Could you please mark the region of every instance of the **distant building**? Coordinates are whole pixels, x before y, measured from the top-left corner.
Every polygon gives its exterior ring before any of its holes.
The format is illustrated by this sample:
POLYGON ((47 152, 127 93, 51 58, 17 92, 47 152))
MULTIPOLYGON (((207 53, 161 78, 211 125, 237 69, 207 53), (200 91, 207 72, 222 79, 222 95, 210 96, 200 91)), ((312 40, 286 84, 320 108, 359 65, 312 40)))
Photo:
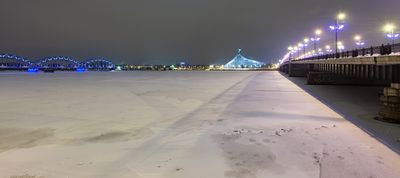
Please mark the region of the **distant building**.
POLYGON ((237 55, 230 61, 226 64, 224 66, 225 69, 245 69, 260 68, 265 65, 264 63, 254 60, 244 56, 241 49, 239 49, 237 55))

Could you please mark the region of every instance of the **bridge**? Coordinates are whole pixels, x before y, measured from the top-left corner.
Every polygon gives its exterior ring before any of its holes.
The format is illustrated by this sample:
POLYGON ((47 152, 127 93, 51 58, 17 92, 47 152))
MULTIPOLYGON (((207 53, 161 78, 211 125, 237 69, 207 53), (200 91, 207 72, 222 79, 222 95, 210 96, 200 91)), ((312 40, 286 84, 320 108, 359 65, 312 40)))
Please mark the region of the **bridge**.
POLYGON ((279 71, 286 73, 290 77, 307 77, 308 84, 334 84, 357 85, 390 85, 390 83, 400 83, 400 43, 396 44, 391 44, 340 52, 313 56, 299 59, 295 59, 291 56, 279 66, 279 71))
POLYGON ((380 109, 379 114, 382 119, 388 122, 400 123, 400 51, 400 42, 399 44, 385 45, 367 48, 358 49, 337 53, 333 53, 322 55, 318 55, 299 59, 295 59, 290 56, 288 59, 281 64, 279 70, 291 77, 307 77, 307 84, 314 85, 364 85, 383 86, 385 87, 379 99, 380 105, 380 109))
POLYGON ((12 54, 0 54, 0 70, 18 70, 22 71, 29 70, 27 71, 49 70, 53 70, 51 71, 57 70, 72 71, 76 70, 80 71, 89 70, 112 70, 115 68, 115 64, 109 60, 102 58, 97 58, 80 61, 76 59, 70 57, 62 56, 55 56, 47 57, 34 61, 27 59, 27 58, 12 54))

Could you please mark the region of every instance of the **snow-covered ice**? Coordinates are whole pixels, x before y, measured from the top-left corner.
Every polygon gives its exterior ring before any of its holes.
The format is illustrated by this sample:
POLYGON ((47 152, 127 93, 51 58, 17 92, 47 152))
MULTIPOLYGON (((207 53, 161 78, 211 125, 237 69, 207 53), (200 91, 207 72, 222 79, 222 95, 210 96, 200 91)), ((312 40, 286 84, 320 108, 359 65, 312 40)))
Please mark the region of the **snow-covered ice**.
POLYGON ((335 178, 341 177, 358 178, 400 178, 400 156, 346 120, 277 72, 93 72, 83 73, 25 74, 0 73, 0 177, 59 178, 59 177, 106 178, 114 177, 145 178, 164 178, 183 177, 187 178, 224 177, 240 178, 267 177, 308 178, 312 177, 335 178))

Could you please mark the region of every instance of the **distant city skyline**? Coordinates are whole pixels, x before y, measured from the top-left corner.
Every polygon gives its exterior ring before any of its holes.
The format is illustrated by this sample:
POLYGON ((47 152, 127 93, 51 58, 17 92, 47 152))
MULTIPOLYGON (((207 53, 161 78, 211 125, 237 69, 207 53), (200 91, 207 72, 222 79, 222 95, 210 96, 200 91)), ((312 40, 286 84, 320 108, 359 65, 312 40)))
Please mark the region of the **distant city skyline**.
POLYGON ((81 1, 75 0, 65 1, 43 0, 33 1, 5 0, 0 7, 0 21, 3 25, 0 29, 0 53, 10 53, 36 60, 45 56, 67 56, 78 59, 101 57, 113 60, 116 64, 124 63, 135 64, 169 64, 184 61, 194 64, 206 64, 225 63, 232 59, 237 49, 241 48, 250 57, 269 64, 271 59, 275 62, 287 52, 288 45, 295 44, 306 37, 311 37, 316 27, 322 30, 321 39, 318 43, 322 45, 334 45, 334 33, 328 30, 334 19, 336 14, 341 11, 347 14, 345 29, 341 32, 339 37, 347 49, 356 48, 353 38, 356 34, 362 35, 366 46, 377 45, 390 42, 386 39, 382 28, 385 23, 392 22, 400 28, 400 13, 397 9, 400 5, 400 1, 392 0, 373 1, 369 0, 356 0, 352 1, 338 0, 334 1, 320 0, 296 1, 284 0, 278 1, 244 0, 171 0, 167 1, 155 0, 121 0, 109 1, 89 0, 81 1))

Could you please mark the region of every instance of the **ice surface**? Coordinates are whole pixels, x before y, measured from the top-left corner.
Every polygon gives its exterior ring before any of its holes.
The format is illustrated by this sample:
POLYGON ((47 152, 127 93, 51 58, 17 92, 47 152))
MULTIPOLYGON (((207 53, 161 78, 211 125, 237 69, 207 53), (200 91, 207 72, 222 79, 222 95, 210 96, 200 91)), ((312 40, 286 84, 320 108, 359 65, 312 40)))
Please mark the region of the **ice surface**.
POLYGON ((288 80, 277 72, 116 72, 112 73, 89 72, 85 73, 24 74, 0 73, 0 177, 24 176, 29 177, 70 177, 97 178, 102 177, 157 178, 188 177, 192 178, 217 177, 270 177, 307 178, 311 177, 394 178, 400 177, 400 157, 381 143, 368 135, 288 80))

